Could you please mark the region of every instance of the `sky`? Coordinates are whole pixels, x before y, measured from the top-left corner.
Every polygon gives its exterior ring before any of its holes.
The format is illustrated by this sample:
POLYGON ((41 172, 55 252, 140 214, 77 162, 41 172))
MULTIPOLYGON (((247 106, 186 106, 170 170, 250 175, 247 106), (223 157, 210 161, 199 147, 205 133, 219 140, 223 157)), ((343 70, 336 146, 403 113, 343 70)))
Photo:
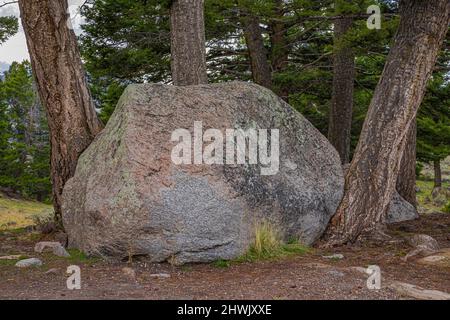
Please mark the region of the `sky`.
MULTIPOLYGON (((0 69, 4 69, 5 63, 8 65, 15 61, 21 62, 25 59, 29 59, 25 36, 22 26, 20 24, 18 33, 0 46, 0 69)), ((69 11, 71 15, 71 18, 74 29, 77 34, 81 33, 80 26, 82 19, 77 13, 79 7, 85 0, 69 0, 69 11)), ((13 15, 19 18, 19 9, 18 4, 11 4, 4 7, 0 8, 0 16, 9 16, 13 15)), ((7 2, 6 0, 0 0, 0 4, 7 2)))

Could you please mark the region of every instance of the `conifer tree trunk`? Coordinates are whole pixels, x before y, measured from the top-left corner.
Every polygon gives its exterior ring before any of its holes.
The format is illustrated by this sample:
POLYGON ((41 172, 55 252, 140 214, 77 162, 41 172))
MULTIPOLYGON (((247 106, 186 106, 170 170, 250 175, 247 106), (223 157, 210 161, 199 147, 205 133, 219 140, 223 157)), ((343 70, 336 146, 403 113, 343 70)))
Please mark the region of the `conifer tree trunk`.
POLYGON ((433 162, 434 170, 434 190, 439 190, 441 187, 442 189, 442 176, 441 165, 440 160, 436 160, 433 162))
MULTIPOLYGON (((274 6, 276 19, 270 24, 270 28, 271 54, 271 67, 273 72, 278 72, 282 71, 287 68, 289 55, 288 54, 288 45, 286 37, 286 26, 283 21, 284 15, 284 0, 274 0, 274 6)), ((283 99, 288 103, 289 97, 289 90, 282 85, 281 86, 277 93, 283 99)))
POLYGON ((171 63, 173 82, 174 85, 179 86, 205 84, 208 82, 207 75, 205 37, 204 12, 204 0, 174 0, 172 4, 170 14, 171 36, 171 63))
POLYGON ((19 4, 22 22, 25 33, 33 71, 41 102, 46 110, 50 134, 51 148, 51 174, 55 212, 57 220, 61 221, 61 197, 64 185, 74 174, 79 156, 86 149, 103 127, 97 117, 94 106, 88 87, 78 48, 75 33, 67 26, 68 10, 67 0, 19 0, 19 4))
POLYGON ((409 131, 405 150, 402 157, 402 161, 399 170, 397 181, 396 188, 399 194, 407 201, 416 207, 417 206, 416 191, 416 155, 417 133, 417 123, 415 119, 409 131))
POLYGON ((268 59, 267 51, 265 47, 258 18, 247 14, 242 20, 245 38, 250 58, 253 81, 260 85, 270 89, 272 88, 272 78, 270 65, 268 59))
POLYGON ((352 124, 353 100, 355 73, 355 55, 353 49, 342 43, 342 39, 352 27, 353 19, 349 18, 342 18, 335 21, 334 31, 335 43, 333 78, 333 88, 329 124, 328 138, 331 143, 336 149, 340 155, 342 164, 347 164, 350 160, 351 130, 352 124))
POLYGON ((401 19, 394 43, 388 58, 380 81, 376 89, 367 115, 356 151, 345 180, 345 189, 343 198, 325 234, 328 246, 340 245, 357 240, 362 234, 373 233, 387 211, 394 192, 402 156, 406 146, 408 133, 413 123, 425 92, 427 82, 430 77, 449 24, 450 0, 419 0, 413 1, 401 0, 400 5, 401 19))

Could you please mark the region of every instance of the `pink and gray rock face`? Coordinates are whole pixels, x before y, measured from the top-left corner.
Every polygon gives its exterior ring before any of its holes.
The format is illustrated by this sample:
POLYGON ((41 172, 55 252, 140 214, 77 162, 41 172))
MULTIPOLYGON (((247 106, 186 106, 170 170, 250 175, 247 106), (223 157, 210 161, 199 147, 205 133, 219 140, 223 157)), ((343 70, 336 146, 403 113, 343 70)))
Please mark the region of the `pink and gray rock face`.
POLYGON ((107 126, 80 158, 75 176, 65 186, 63 198, 63 222, 69 238, 69 246, 78 248, 90 254, 118 258, 134 255, 146 255, 156 262, 168 260, 177 263, 202 262, 239 257, 247 250, 253 238, 255 223, 264 219, 278 225, 286 239, 295 238, 306 244, 311 244, 320 237, 338 205, 343 193, 343 175, 338 154, 323 135, 304 118, 270 91, 256 85, 239 82, 223 84, 183 87, 159 85, 132 85, 127 88, 107 126), (259 165, 175 165, 171 159, 172 148, 178 143, 170 141, 173 130, 183 128, 193 132, 194 121, 202 121, 204 130, 211 128, 222 130, 238 128, 280 129, 280 166, 278 174, 262 176, 259 165))

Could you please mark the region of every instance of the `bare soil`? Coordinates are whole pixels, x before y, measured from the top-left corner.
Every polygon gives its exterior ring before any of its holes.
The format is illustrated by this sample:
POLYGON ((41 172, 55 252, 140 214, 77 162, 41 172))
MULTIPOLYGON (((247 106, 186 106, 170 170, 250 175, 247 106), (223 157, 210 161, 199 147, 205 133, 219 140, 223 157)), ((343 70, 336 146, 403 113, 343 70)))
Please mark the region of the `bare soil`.
POLYGON ((248 263, 233 263, 229 266, 221 268, 214 264, 198 265, 172 266, 168 264, 151 264, 142 259, 127 263, 115 263, 75 257, 68 259, 54 257, 50 253, 38 254, 33 252, 34 244, 41 240, 49 240, 49 236, 37 235, 29 232, 0 234, 0 256, 15 254, 39 258, 44 262, 44 266, 21 269, 14 266, 14 261, 0 261, 0 299, 371 299, 410 299, 401 296, 386 284, 394 280, 410 283, 428 289, 450 292, 450 268, 420 265, 414 260, 405 263, 402 259, 411 249, 404 240, 409 236, 416 233, 423 233, 433 236, 443 249, 450 247, 450 214, 431 214, 416 221, 389 226, 390 240, 381 245, 368 242, 357 245, 328 250, 314 249, 309 253, 276 261, 264 261, 248 263), (368 290, 366 284, 367 276, 351 267, 366 267, 370 265, 379 265, 382 272, 382 290, 368 290), (74 264, 81 267, 82 289, 71 291, 66 288, 66 267, 74 264), (345 255, 343 260, 328 260, 321 256, 338 253, 345 255), (134 269, 136 276, 132 278, 123 271, 125 267, 134 269), (151 274, 169 273, 171 278, 153 278, 151 274), (46 274, 47 270, 55 268, 55 273, 46 274))

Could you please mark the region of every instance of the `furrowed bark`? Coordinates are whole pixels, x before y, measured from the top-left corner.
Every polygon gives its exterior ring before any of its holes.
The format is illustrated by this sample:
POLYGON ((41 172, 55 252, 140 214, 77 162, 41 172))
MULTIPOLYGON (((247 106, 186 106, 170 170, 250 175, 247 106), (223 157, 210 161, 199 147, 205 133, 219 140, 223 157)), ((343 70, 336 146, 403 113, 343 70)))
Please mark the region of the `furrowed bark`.
POLYGON ((68 26, 67 0, 20 0, 19 4, 22 22, 25 33, 33 70, 41 102, 45 107, 47 115, 51 141, 51 174, 56 221, 61 221, 61 195, 65 184, 74 174, 79 156, 86 149, 103 127, 97 117, 94 106, 87 83, 74 32, 68 26))
POLYGON ((242 18, 242 22, 244 31, 244 35, 249 53, 251 64, 252 77, 254 82, 260 85, 270 89, 272 88, 272 79, 271 70, 266 49, 264 43, 258 18, 249 15, 242 18))
POLYGON ((416 154, 417 124, 415 119, 409 131, 405 150, 402 157, 402 161, 399 170, 397 181, 396 188, 399 194, 407 201, 416 207, 417 206, 416 191, 416 154))
POLYGON ((204 0, 174 0, 172 4, 170 13, 171 35, 171 65, 173 81, 174 85, 179 86, 205 84, 208 82, 207 75, 205 37, 204 12, 204 0))
MULTIPOLYGON (((283 21, 284 15, 284 0, 274 0, 275 9, 275 13, 276 19, 270 23, 271 60, 271 67, 274 73, 282 71, 287 68, 288 64, 288 45, 286 37, 286 25, 283 21)), ((278 89, 278 95, 283 99, 288 102, 289 98, 289 90, 281 85, 278 89)))
POLYGON ((334 69, 333 67, 333 89, 329 125, 328 138, 331 143, 337 150, 341 158, 342 164, 347 164, 350 160, 351 130, 352 124, 353 100, 355 73, 355 55, 353 49, 342 43, 342 39, 351 28, 353 23, 353 18, 343 18, 336 20, 334 28, 335 38, 334 69))
POLYGON ((446 0, 409 1, 403 0, 400 4, 401 17, 399 27, 381 79, 375 91, 354 157, 345 180, 345 189, 343 198, 325 234, 326 246, 340 245, 356 241, 360 235, 374 232, 385 214, 394 192, 402 156, 406 145, 409 131, 413 123, 425 92, 427 82, 431 75, 438 53, 448 29, 450 8, 450 1, 446 0))
POLYGON ((436 160, 433 162, 434 170, 434 190, 439 190, 441 187, 442 189, 442 173, 440 160, 436 160))

